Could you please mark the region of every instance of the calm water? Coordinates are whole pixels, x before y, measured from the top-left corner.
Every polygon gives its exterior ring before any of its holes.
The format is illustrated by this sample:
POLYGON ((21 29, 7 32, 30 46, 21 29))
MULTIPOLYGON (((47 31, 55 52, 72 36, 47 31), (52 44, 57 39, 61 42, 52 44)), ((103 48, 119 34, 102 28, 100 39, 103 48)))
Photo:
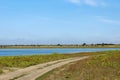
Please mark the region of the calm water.
POLYGON ((54 48, 52 49, 0 49, 0 56, 10 56, 23 55, 28 55, 41 54, 49 54, 57 52, 58 53, 62 53, 60 54, 65 53, 70 53, 83 52, 91 52, 100 51, 113 50, 120 50, 120 48, 63 48, 65 49, 58 48, 54 48))

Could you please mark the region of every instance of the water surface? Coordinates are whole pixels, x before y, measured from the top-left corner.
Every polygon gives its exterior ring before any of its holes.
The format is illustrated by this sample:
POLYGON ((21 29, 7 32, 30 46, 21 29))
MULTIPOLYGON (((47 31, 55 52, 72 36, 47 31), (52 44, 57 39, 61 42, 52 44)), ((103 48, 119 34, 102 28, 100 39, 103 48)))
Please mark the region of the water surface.
POLYGON ((94 52, 99 51, 114 50, 120 50, 120 48, 53 48, 47 49, 49 48, 45 48, 43 49, 0 49, 0 56, 9 56, 24 55, 28 55, 43 54, 51 54, 56 52, 61 54, 66 53, 70 53, 85 52, 94 52))

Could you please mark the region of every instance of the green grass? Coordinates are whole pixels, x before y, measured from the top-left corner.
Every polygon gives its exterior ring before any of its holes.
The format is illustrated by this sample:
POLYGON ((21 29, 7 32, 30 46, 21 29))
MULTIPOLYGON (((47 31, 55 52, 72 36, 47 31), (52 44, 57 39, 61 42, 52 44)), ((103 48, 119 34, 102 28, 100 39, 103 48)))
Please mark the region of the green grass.
POLYGON ((0 68, 0 74, 4 73, 3 72, 0 68))
POLYGON ((38 55, 24 56, 4 56, 2 57, 1 55, 0 60, 0 73, 4 72, 1 70, 6 67, 11 67, 22 68, 27 67, 38 64, 47 62, 57 60, 68 58, 82 56, 88 55, 92 55, 97 54, 96 52, 92 53, 90 53, 86 52, 88 53, 83 53, 69 54, 61 54, 55 53, 47 55, 38 55))
POLYGON ((103 53, 103 55, 95 56, 91 58, 75 62, 76 63, 65 65, 52 71, 51 72, 46 74, 41 77, 40 77, 37 79, 35 80, 120 80, 120 51, 106 51, 102 52, 97 52, 99 53, 103 53))

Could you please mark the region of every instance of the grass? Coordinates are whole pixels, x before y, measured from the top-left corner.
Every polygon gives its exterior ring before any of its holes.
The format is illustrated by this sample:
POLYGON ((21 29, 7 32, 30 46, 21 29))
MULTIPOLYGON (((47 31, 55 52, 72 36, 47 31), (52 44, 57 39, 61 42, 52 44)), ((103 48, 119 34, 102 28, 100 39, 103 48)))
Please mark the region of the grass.
POLYGON ((103 53, 103 55, 95 56, 91 58, 75 62, 76 63, 70 63, 72 64, 65 65, 52 71, 51 71, 48 73, 37 79, 35 80, 120 80, 120 51, 105 51, 103 52, 97 52, 99 53, 103 53))
POLYGON ((0 74, 4 73, 3 72, 0 68, 0 74))
POLYGON ((92 53, 88 52, 84 53, 80 53, 72 54, 61 54, 55 53, 47 55, 38 55, 24 56, 4 56, 2 57, 1 55, 0 60, 0 74, 3 73, 2 69, 6 67, 10 67, 13 68, 11 67, 22 68, 27 67, 38 64, 47 62, 57 60, 68 58, 82 56, 89 55, 93 55, 98 54, 96 52, 92 53))

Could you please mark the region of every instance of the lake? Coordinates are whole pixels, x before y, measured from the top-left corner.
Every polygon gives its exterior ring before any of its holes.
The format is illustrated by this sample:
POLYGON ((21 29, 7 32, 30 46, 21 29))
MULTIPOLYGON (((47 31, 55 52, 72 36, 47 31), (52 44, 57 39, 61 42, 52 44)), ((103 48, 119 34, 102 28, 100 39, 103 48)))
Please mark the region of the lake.
POLYGON ((120 48, 49 48, 51 49, 45 48, 41 48, 43 49, 0 49, 0 56, 11 56, 24 55, 28 55, 43 54, 51 54, 56 52, 57 53, 63 54, 64 53, 70 53, 85 52, 94 52, 99 51, 114 50, 120 50, 120 48))

